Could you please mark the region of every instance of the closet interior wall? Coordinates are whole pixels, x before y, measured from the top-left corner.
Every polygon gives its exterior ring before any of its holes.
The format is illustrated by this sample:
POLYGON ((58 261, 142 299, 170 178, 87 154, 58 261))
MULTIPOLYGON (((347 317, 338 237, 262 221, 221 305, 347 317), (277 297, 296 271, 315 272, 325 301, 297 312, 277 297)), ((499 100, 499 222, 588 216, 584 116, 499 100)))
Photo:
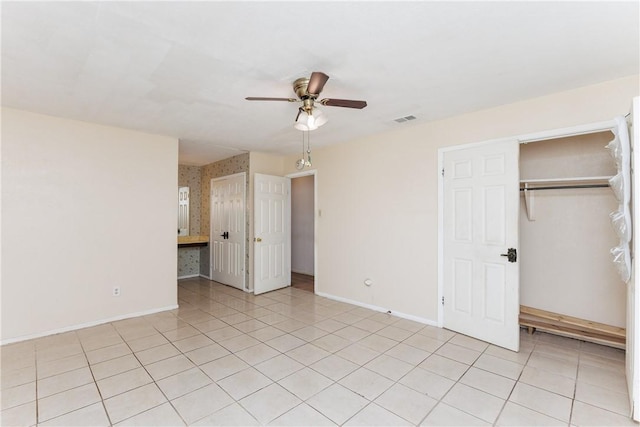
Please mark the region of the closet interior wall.
MULTIPOLYGON (((609 214, 618 208, 618 202, 610 188, 573 188, 552 190, 535 191, 535 213, 533 221, 528 218, 523 192, 521 192, 519 261, 520 265, 520 305, 620 327, 626 327, 626 289, 612 262, 609 250, 618 244, 618 239, 610 223, 609 214)), ((571 178, 616 175, 615 163, 605 146, 613 139, 613 134, 608 131, 597 133, 528 143, 520 146, 520 180, 571 178)))

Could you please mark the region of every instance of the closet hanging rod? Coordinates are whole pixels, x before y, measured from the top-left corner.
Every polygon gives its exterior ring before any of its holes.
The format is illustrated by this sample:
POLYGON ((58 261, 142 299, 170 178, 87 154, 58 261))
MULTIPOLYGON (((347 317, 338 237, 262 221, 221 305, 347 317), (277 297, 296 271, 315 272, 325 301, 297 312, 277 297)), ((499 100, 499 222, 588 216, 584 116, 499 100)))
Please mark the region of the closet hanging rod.
POLYGON ((584 185, 564 185, 554 186, 534 187, 520 188, 520 191, 548 190, 565 189, 573 189, 596 188, 607 188, 610 186, 607 184, 586 184, 584 185))

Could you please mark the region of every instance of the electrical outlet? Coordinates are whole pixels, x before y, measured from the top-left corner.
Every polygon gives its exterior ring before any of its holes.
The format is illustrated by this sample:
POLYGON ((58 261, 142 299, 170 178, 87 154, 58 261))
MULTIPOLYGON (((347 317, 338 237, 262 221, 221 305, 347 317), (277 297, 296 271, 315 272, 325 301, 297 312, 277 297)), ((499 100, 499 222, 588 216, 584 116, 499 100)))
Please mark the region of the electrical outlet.
POLYGON ((116 297, 121 295, 119 294, 121 294, 120 287, 114 287, 112 293, 112 295, 116 297))

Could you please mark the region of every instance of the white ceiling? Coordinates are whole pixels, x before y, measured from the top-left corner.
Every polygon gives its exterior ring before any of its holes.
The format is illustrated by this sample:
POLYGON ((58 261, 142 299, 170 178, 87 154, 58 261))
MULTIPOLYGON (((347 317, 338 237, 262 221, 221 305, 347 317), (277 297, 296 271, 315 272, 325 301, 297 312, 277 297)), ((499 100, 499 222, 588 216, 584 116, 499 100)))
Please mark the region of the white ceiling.
POLYGON ((202 165, 249 150, 285 154, 301 150, 302 134, 292 128, 298 105, 284 102, 248 102, 246 96, 293 97, 292 81, 320 70, 331 76, 320 98, 365 99, 369 105, 362 110, 323 106, 329 122, 311 134, 312 148, 342 142, 371 134, 639 73, 639 1, 617 2, 185 2, 2 2, 2 104, 10 107, 170 136, 180 138, 180 163, 202 165), (398 125, 393 119, 414 114, 418 120, 398 125))

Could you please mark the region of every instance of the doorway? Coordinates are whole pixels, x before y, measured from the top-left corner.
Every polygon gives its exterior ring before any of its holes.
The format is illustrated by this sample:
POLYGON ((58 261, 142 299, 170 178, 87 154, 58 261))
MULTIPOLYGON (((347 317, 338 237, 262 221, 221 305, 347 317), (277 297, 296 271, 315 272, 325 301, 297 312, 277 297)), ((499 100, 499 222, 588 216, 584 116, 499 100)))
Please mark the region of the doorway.
POLYGON ((291 177, 291 286, 306 291, 315 292, 315 171, 308 171, 291 177))

